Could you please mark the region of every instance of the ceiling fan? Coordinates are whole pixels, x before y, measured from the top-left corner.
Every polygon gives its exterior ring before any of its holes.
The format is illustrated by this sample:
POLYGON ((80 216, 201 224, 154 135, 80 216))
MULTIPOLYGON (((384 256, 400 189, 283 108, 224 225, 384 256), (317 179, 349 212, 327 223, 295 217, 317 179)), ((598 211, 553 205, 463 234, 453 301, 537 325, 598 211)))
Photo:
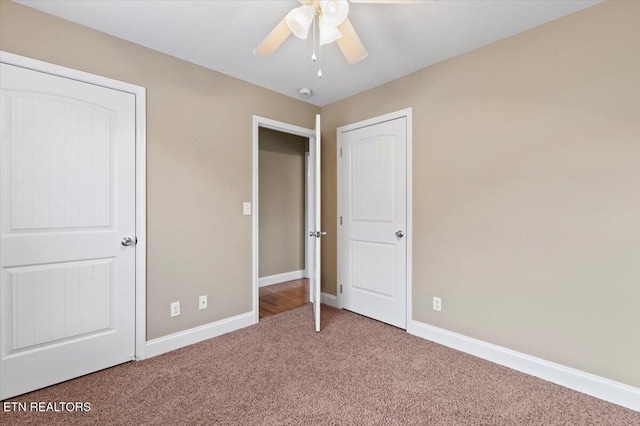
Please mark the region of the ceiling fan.
MULTIPOLYGON (((317 18, 319 30, 319 45, 321 46, 335 41, 349 64, 354 64, 364 59, 368 54, 364 46, 348 18, 349 8, 349 0, 298 0, 302 5, 291 10, 264 39, 253 52, 256 56, 268 57, 292 34, 301 39, 307 39, 312 23, 315 24, 317 18)), ((387 0, 351 0, 351 3, 393 3, 399 1, 387 0)))

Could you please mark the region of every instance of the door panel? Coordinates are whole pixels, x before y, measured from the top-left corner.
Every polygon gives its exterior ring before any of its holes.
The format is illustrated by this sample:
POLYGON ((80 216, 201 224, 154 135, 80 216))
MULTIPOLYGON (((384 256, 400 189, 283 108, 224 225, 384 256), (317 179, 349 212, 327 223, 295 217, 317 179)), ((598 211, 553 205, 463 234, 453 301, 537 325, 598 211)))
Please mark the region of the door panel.
POLYGON ((351 172, 349 176, 351 180, 351 219, 355 222, 378 222, 393 223, 394 219, 395 177, 394 162, 395 150, 395 137, 372 137, 353 142, 350 148, 351 172))
POLYGON ((111 327, 110 305, 113 289, 111 277, 113 263, 113 259, 101 259, 58 264, 8 268, 12 308, 10 321, 13 328, 12 351, 61 340, 88 333, 94 333, 111 327))
POLYGON ((351 287, 352 291, 369 293, 383 297, 394 298, 396 291, 394 284, 395 270, 395 259, 396 249, 394 244, 388 244, 364 241, 355 241, 351 240, 351 287))
POLYGON ((343 217, 342 242, 344 250, 343 301, 344 308, 402 328, 406 328, 406 240, 404 236, 407 221, 406 158, 406 117, 345 132, 342 138, 342 175, 343 217))
POLYGON ((109 170, 111 166, 108 137, 110 124, 114 119, 114 113, 75 100, 37 94, 5 93, 9 98, 9 113, 13 121, 9 126, 15 130, 9 143, 9 153, 13 171, 11 182, 11 230, 104 227, 111 225, 109 170))
POLYGON ((124 236, 135 237, 135 95, 2 63, 0 76, 2 141, 0 147, 0 305, 0 398, 6 398, 130 360, 134 352, 135 326, 135 245, 126 248, 119 242, 124 236))

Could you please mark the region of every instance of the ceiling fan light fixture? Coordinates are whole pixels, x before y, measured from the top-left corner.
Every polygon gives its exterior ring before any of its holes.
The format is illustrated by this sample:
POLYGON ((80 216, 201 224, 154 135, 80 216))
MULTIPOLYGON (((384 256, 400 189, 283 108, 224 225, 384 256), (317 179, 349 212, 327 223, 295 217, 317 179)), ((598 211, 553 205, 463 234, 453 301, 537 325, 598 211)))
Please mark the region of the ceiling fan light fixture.
POLYGON ((321 0, 320 5, 321 11, 327 25, 335 26, 336 27, 341 24, 347 17, 349 10, 349 4, 347 0, 321 0))
POLYGON ((324 45, 335 41, 341 38, 342 34, 336 26, 328 25, 323 17, 324 16, 320 16, 319 21, 319 30, 320 34, 319 43, 320 45, 324 45))
POLYGON ((308 5, 303 5, 289 12, 285 19, 287 25, 293 34, 300 39, 306 39, 315 14, 313 8, 308 5))

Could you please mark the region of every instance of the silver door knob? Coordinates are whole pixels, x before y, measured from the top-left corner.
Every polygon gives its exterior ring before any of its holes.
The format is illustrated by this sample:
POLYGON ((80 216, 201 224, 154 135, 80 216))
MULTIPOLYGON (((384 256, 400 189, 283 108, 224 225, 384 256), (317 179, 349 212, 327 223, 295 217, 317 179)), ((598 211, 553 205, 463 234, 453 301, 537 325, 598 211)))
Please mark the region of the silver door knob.
POLYGON ((319 238, 326 235, 327 234, 326 232, 316 231, 311 231, 309 234, 310 237, 314 237, 319 238))
POLYGON ((121 244, 124 246, 131 246, 133 243, 133 241, 131 237, 124 237, 123 239, 122 237, 121 244))
POLYGON ((396 237, 401 238, 405 235, 404 234, 403 231, 399 230, 395 232, 396 237))

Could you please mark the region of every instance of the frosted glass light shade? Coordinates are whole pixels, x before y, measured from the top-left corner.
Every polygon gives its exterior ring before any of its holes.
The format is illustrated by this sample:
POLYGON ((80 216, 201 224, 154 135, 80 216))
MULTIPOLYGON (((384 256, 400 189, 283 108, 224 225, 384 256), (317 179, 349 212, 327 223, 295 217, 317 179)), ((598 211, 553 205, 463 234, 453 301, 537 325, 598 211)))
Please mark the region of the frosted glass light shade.
POLYGON ((321 10, 325 20, 326 24, 336 27, 341 24, 347 17, 349 10, 349 4, 347 0, 322 0, 320 3, 321 10))
POLYGON ((320 36, 319 41, 320 45, 324 45, 335 41, 342 37, 342 33, 338 29, 336 26, 328 25, 323 17, 324 16, 320 16, 319 21, 319 26, 320 36))
POLYGON ((310 26, 314 18, 314 11, 309 5, 304 5, 290 11, 285 20, 287 25, 293 34, 300 39, 305 39, 307 38, 310 26))

